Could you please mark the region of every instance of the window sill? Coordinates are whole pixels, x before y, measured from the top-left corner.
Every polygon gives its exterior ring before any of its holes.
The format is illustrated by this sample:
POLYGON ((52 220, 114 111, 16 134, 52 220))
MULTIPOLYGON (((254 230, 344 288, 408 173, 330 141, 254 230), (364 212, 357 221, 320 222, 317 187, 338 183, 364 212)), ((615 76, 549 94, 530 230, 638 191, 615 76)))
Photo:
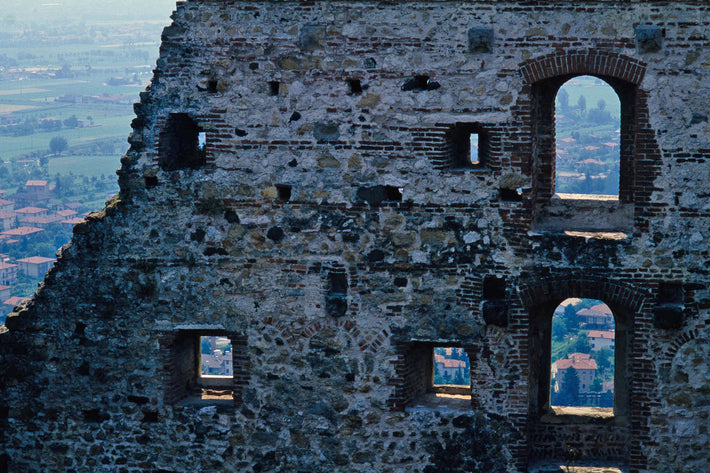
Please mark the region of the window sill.
POLYGON ((544 205, 537 209, 532 230, 552 232, 575 232, 585 235, 616 235, 612 239, 619 239, 620 235, 630 234, 633 229, 634 205, 629 203, 622 203, 614 196, 567 194, 556 194, 544 205))
POLYGON ((529 473, 622 473, 626 471, 614 466, 570 466, 568 462, 562 461, 554 464, 538 465, 533 465, 528 468, 529 473))
POLYGON ((178 406, 185 407, 202 408, 204 407, 215 406, 219 408, 234 408, 234 399, 232 390, 224 390, 207 388, 202 390, 201 393, 197 393, 194 395, 187 396, 177 403, 178 406))
POLYGON ((437 384, 433 386, 432 390, 435 394, 452 395, 467 396, 470 400, 471 392, 471 388, 470 386, 454 384, 437 384))
POLYGON ((415 405, 407 408, 407 410, 412 409, 449 409, 457 411, 471 410, 471 395, 436 393, 432 392, 426 394, 417 400, 415 405))
POLYGON ((557 406, 552 406, 549 412, 541 416, 540 422, 546 424, 593 424, 616 425, 625 425, 625 417, 614 414, 613 408, 587 407, 557 406))

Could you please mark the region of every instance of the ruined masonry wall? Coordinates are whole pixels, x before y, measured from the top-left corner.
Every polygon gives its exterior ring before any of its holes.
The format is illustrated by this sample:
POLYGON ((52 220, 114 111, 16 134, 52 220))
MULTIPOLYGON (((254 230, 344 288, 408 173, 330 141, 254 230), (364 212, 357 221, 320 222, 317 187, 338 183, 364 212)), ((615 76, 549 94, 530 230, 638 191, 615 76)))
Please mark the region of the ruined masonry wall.
POLYGON ((703 2, 249 1, 192 0, 179 4, 164 37, 153 83, 141 96, 119 177, 120 197, 73 229, 75 234, 33 300, 10 316, 0 340, 0 472, 348 472, 531 471, 539 464, 562 464, 571 446, 581 463, 601 463, 631 472, 701 471, 710 460, 708 347, 710 240, 710 135, 707 106, 710 101, 710 7, 703 2), (550 103, 562 78, 585 74, 603 77, 625 97, 620 201, 601 213, 594 202, 552 201, 554 160, 550 103), (617 396, 614 418, 558 417, 549 410, 549 323, 555 306, 569 296, 604 299, 617 318, 617 396), (228 399, 196 399, 191 364, 196 337, 206 334, 229 335, 234 345, 235 377, 222 391, 228 399), (445 402, 425 393, 432 345, 464 346, 471 358, 471 401, 445 402), (455 124, 466 123, 488 139, 481 166, 456 166, 455 124), (590 235, 584 221, 604 226, 610 233, 590 235), (198 132, 206 135, 205 153, 197 148, 198 132))

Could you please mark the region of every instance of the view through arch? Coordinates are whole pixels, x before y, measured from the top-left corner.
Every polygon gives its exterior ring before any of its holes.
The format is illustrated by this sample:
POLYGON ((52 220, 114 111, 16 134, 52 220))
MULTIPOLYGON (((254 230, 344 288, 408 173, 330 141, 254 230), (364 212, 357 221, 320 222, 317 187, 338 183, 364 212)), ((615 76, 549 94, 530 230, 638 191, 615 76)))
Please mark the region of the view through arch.
POLYGON ((561 86, 556 96, 555 119, 556 159, 555 193, 562 194, 605 195, 619 197, 620 150, 620 100, 614 89, 604 81, 592 76, 579 76, 571 79, 561 86))
POLYGON ((552 322, 550 402, 551 406, 564 406, 613 408, 614 392, 615 338, 615 321, 613 313, 603 301, 592 299, 568 298, 559 305, 554 312, 552 322))

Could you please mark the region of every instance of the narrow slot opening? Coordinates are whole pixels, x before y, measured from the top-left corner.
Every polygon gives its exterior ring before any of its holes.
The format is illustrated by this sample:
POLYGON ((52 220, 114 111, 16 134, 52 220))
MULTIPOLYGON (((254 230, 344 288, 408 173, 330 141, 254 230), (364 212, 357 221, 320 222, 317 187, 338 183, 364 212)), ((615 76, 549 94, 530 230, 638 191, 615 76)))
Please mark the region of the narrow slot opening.
POLYGON ((291 197, 292 193, 292 186, 283 184, 276 184, 277 194, 277 198, 281 201, 289 201, 291 197))
POLYGON ((479 155, 479 133, 470 133, 469 138, 470 151, 469 155, 471 165, 476 165, 480 164, 479 155))
POLYGON ((349 93, 351 95, 358 95, 362 93, 363 92, 363 88, 359 79, 350 79, 349 81, 348 79, 349 93))
POLYGON ((279 94, 280 86, 280 82, 278 81, 270 81, 268 82, 269 90, 269 95, 272 96, 278 96, 279 94))

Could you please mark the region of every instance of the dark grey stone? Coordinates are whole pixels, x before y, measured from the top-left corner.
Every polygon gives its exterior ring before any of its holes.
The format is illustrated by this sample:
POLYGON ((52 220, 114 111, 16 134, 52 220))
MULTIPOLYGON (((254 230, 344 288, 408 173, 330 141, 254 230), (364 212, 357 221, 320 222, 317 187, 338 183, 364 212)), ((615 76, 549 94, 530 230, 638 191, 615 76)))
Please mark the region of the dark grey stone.
POLYGON ((468 30, 468 46, 469 52, 476 53, 493 53, 493 47, 494 33, 492 28, 486 28, 475 27, 468 30))

